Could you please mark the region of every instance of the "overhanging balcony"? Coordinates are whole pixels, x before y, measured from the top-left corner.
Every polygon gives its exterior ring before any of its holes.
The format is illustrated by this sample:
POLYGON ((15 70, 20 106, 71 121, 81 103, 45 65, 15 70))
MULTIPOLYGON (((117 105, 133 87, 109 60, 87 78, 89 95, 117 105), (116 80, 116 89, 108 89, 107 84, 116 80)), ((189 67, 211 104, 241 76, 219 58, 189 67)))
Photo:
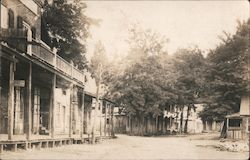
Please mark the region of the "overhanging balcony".
POLYGON ((7 43, 7 45, 21 52, 22 52, 26 53, 27 49, 27 44, 26 46, 27 40, 27 30, 23 29, 15 29, 9 28, 7 29, 1 28, 0 36, 0 40, 6 43, 7 43))
POLYGON ((2 41, 6 43, 10 47, 22 53, 25 53, 37 59, 59 71, 63 74, 69 77, 78 81, 83 84, 84 84, 85 80, 84 79, 84 73, 76 68, 68 62, 58 55, 54 53, 53 52, 45 43, 41 41, 37 41, 33 40, 32 42, 28 42, 27 39, 27 30, 21 29, 1 29, 1 34, 0 36, 2 41))

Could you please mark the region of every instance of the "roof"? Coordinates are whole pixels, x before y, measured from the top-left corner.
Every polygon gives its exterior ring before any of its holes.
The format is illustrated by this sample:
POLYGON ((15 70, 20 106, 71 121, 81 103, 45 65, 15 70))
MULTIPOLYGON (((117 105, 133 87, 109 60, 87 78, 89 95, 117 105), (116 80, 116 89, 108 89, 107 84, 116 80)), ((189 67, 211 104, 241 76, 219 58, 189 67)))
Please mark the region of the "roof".
POLYGON ((227 115, 226 118, 240 118, 241 117, 240 112, 235 113, 230 115, 227 115))
POLYGON ((86 91, 84 91, 85 94, 94 98, 96 97, 96 95, 90 92, 86 91))

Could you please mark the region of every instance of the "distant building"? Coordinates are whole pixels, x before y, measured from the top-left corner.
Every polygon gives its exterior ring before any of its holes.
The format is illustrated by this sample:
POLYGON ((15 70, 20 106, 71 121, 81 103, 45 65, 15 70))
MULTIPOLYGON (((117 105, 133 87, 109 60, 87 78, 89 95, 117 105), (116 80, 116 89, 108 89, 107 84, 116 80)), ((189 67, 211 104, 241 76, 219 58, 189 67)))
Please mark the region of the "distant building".
MULTIPOLYGON (((201 133, 203 130, 203 123, 201 119, 198 115, 203 109, 203 105, 201 104, 195 104, 193 109, 192 107, 189 112, 189 116, 187 118, 188 110, 187 112, 188 108, 186 105, 183 110, 183 114, 182 131, 184 131, 184 127, 187 120, 188 120, 187 131, 187 133, 201 133)), ((181 114, 180 111, 177 120, 178 130, 180 130, 181 116, 181 114)))
MULTIPOLYGON (((196 104, 195 107, 190 109, 189 114, 187 117, 188 111, 188 107, 184 105, 183 112, 183 113, 181 113, 182 111, 177 106, 173 105, 166 106, 165 109, 161 115, 154 117, 144 117, 144 119, 139 121, 138 117, 130 116, 117 115, 114 117, 118 117, 121 119, 120 122, 120 126, 124 126, 124 122, 126 127, 126 133, 134 135, 141 135, 141 134, 145 135, 166 134, 176 134, 184 131, 185 124, 187 121, 187 133, 200 133, 202 132, 204 127, 201 119, 198 115, 198 114, 203 108, 204 107, 200 104, 196 104), (181 126, 181 114, 183 114, 183 115, 182 122, 182 129, 181 126)), ((117 126, 117 122, 116 124, 115 128, 117 126)))
POLYGON ((240 112, 236 113, 226 116, 226 137, 230 139, 240 139, 249 140, 250 134, 250 97, 249 95, 247 96, 243 96, 241 100, 240 108, 240 112))

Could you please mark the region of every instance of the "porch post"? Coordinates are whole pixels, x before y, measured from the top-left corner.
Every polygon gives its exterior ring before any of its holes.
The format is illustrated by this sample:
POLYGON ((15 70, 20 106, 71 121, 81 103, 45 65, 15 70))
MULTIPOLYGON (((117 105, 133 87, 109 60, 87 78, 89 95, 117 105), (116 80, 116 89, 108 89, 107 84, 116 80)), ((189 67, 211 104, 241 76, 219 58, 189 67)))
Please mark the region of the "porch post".
POLYGON ((112 104, 111 111, 111 136, 114 137, 115 136, 114 133, 114 118, 113 120, 114 116, 114 107, 112 104))
POLYGON ((107 102, 105 102, 105 114, 104 127, 104 135, 106 138, 107 126, 107 102))
POLYGON ((48 124, 50 124, 49 131, 51 138, 54 138, 55 132, 55 108, 56 102, 55 97, 56 99, 55 95, 56 81, 56 74, 53 74, 52 78, 51 91, 51 98, 50 96, 51 103, 50 107, 49 116, 50 118, 49 119, 50 123, 48 124))
POLYGON ((12 140, 13 138, 13 116, 14 100, 14 62, 10 62, 10 69, 9 74, 10 72, 9 79, 9 87, 8 104, 8 140, 12 140))
POLYGON ((71 82, 70 87, 70 104, 69 119, 69 136, 71 139, 72 133, 72 115, 73 101, 73 85, 71 82))
POLYGON ((109 106, 109 128, 108 126, 109 130, 109 136, 111 136, 111 103, 109 106))
POLYGON ((226 126, 227 130, 229 126, 229 118, 227 118, 226 120, 226 124, 227 128, 226 126))
POLYGON ((101 99, 100 102, 100 106, 99 104, 100 108, 100 137, 102 137, 102 107, 103 105, 101 99))
POLYGON ((31 101, 32 97, 31 99, 32 95, 31 97, 32 93, 32 64, 33 63, 29 62, 29 73, 27 83, 28 81, 27 86, 27 113, 28 111, 27 116, 27 120, 28 118, 27 123, 29 123, 25 125, 27 125, 26 137, 28 141, 29 140, 31 139, 31 133, 32 117, 32 109, 31 111, 32 105, 32 99, 31 101))
POLYGON ((85 96, 84 92, 84 88, 83 90, 82 95, 82 99, 81 112, 82 110, 81 117, 81 138, 83 138, 83 136, 84 128, 83 130, 84 124, 84 94, 85 96))

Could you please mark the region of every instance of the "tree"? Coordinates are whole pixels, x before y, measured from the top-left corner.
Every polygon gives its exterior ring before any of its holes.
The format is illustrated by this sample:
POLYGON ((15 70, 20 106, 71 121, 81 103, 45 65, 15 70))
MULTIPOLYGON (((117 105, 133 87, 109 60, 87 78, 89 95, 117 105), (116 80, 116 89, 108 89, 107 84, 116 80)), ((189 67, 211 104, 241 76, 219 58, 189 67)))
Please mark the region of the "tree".
POLYGON ((202 93, 204 90, 204 78, 203 73, 205 70, 205 59, 202 54, 201 50, 196 47, 195 48, 181 49, 178 50, 173 56, 173 64, 175 68, 175 78, 176 76, 174 87, 175 85, 175 91, 178 96, 176 103, 179 107, 181 111, 180 124, 180 132, 182 132, 183 120, 183 110, 184 106, 187 106, 187 118, 185 122, 184 128, 184 132, 187 133, 188 119, 190 110, 194 108, 194 104, 199 103, 199 98, 202 93))
POLYGON ((93 56, 91 59, 91 63, 90 68, 91 73, 95 80, 96 84, 96 100, 94 116, 92 130, 92 143, 96 142, 95 141, 95 125, 97 113, 98 107, 99 109, 99 105, 100 89, 101 85, 103 82, 104 71, 106 70, 108 62, 105 49, 102 43, 99 41, 95 46, 95 48, 93 56))
POLYGON ((149 30, 143 30, 137 26, 133 26, 135 27, 130 30, 130 37, 128 41, 130 48, 129 52, 127 56, 123 61, 125 62, 124 69, 117 74, 109 74, 114 76, 108 80, 112 81, 111 85, 112 85, 110 93, 111 97, 118 103, 125 107, 125 112, 129 115, 133 116, 138 117, 141 125, 141 134, 143 134, 142 127, 143 122, 145 117, 155 117, 161 114, 162 112, 161 104, 168 99, 167 97, 171 95, 166 88, 171 85, 167 84, 169 81, 168 77, 170 72, 166 72, 166 74, 163 74, 164 69, 163 57, 166 58, 168 57, 165 48, 166 40, 158 34, 149 30))
POLYGON ((205 76, 207 84, 209 84, 204 96, 209 97, 205 100, 207 105, 203 112, 199 115, 205 120, 223 120, 226 115, 234 113, 239 111, 241 96, 244 95, 249 94, 249 61, 250 57, 249 48, 250 26, 250 20, 246 21, 248 22, 239 23, 236 33, 233 36, 225 32, 224 33, 225 36, 221 36, 221 44, 217 46, 214 50, 211 50, 207 57, 208 65, 205 76))
POLYGON ((88 30, 92 20, 83 14, 86 8, 86 4, 79 0, 74 0, 70 1, 64 0, 53 0, 51 4, 46 0, 45 0, 43 8, 42 17, 42 38, 50 47, 54 47, 58 49, 58 55, 59 55, 68 61, 72 60, 79 69, 83 69, 86 65, 86 60, 85 56, 86 50, 85 41, 89 34, 88 30))

